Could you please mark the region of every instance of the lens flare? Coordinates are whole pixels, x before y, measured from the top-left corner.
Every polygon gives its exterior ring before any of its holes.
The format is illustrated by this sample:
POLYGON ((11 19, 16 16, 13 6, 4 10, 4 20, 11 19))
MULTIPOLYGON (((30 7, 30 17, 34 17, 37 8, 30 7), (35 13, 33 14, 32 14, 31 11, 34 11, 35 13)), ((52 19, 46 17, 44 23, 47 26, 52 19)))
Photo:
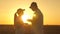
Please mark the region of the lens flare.
POLYGON ((32 25, 32 22, 28 21, 28 19, 33 20, 33 17, 36 16, 33 11, 29 10, 25 10, 23 15, 22 16, 22 20, 23 22, 28 24, 31 25, 32 25))

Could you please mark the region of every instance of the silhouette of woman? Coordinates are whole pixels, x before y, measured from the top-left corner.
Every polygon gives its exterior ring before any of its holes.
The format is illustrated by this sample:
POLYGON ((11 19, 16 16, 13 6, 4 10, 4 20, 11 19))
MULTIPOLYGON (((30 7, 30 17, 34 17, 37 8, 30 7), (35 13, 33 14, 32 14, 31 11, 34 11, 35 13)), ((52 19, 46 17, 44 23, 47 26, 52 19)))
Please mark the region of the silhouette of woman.
POLYGON ((14 16, 14 22, 15 30, 15 34, 23 34, 23 30, 24 32, 22 24, 23 22, 21 18, 21 17, 23 14, 24 9, 18 9, 14 16))

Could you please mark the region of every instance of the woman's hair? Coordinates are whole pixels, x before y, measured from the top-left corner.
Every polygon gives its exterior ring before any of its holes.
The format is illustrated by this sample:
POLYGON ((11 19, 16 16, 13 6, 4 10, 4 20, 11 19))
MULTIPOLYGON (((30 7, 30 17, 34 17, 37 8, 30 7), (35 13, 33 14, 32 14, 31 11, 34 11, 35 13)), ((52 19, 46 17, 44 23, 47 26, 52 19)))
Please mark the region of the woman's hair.
POLYGON ((17 11, 18 14, 24 11, 24 9, 19 8, 17 11))

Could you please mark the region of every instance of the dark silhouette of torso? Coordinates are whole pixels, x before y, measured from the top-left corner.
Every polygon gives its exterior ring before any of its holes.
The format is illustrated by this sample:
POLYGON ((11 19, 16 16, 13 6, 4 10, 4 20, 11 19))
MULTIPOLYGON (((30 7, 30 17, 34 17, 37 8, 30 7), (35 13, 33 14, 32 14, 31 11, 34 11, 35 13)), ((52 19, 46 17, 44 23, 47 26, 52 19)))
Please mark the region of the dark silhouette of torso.
POLYGON ((34 31, 35 29, 36 34, 43 34, 43 16, 42 12, 38 9, 38 11, 37 9, 35 13, 36 15, 35 19, 34 17, 32 23, 32 24, 34 31))

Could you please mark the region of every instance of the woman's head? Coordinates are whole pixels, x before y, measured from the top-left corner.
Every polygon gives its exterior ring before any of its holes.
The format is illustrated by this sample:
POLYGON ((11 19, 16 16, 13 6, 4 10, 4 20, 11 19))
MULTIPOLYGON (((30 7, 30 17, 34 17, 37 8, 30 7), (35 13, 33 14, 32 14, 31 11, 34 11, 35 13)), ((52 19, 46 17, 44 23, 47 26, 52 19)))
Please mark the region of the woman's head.
POLYGON ((17 12, 20 16, 21 14, 22 16, 24 9, 21 9, 21 8, 17 10, 17 12))

